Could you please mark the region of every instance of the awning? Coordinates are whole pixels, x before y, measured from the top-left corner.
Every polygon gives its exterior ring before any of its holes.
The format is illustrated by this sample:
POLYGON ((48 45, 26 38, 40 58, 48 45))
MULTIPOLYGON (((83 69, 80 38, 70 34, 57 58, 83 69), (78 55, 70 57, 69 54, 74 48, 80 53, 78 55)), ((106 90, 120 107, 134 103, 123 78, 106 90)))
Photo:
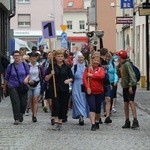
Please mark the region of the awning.
POLYGON ((79 42, 88 42, 88 38, 84 36, 80 37, 82 36, 78 37, 69 36, 71 37, 69 37, 68 35, 67 39, 68 37, 68 41, 79 42))

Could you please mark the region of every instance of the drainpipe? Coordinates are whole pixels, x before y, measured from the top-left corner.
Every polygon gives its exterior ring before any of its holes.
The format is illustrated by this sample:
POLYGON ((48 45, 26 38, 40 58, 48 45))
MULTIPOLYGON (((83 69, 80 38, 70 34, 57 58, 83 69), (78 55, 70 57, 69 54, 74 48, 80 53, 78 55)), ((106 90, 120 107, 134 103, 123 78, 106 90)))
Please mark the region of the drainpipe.
POLYGON ((16 0, 10 0, 10 12, 9 19, 10 19, 15 16, 16 12, 16 0))
POLYGON ((10 8, 9 15, 7 19, 7 36, 8 34, 7 38, 7 42, 8 40, 7 45, 7 54, 6 54, 9 60, 10 60, 10 37, 11 39, 10 32, 10 19, 16 15, 16 0, 10 0, 10 8))
POLYGON ((135 43, 135 32, 136 28, 135 19, 136 15, 135 8, 135 0, 133 0, 133 30, 132 34, 134 35, 132 35, 133 41, 132 40, 133 47, 133 51, 132 49, 133 55, 133 61, 135 65, 136 63, 136 59, 135 61, 136 56, 135 43))
MULTIPOLYGON (((95 9, 95 30, 97 30, 97 24, 98 26, 97 20, 98 22, 97 17, 97 6, 98 8, 97 4, 97 0, 95 0, 95 7, 94 5, 95 9)), ((97 50, 97 46, 93 46, 95 51, 97 50)))
MULTIPOLYGON (((147 83, 147 91, 149 91, 150 89, 150 83, 149 74, 150 76, 149 69, 150 65, 149 62, 150 64, 149 60, 149 56, 150 58, 149 53, 149 16, 146 16, 146 69, 147 83)), ((149 3, 149 0, 146 0, 146 3, 149 3)))

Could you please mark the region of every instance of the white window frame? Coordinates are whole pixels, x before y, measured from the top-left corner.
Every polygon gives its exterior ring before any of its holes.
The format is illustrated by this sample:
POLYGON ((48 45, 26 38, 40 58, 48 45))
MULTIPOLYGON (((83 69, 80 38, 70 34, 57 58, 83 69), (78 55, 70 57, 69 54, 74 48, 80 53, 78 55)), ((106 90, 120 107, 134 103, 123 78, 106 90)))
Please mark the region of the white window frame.
POLYGON ((68 2, 68 7, 72 7, 74 2, 73 1, 69 1, 71 2, 68 2))
POLYGON ((73 25, 72 21, 67 21, 67 28, 68 30, 72 30, 73 29, 73 25))
POLYGON ((31 26, 31 15, 29 14, 18 14, 18 27, 21 28, 30 28, 31 26), (22 15, 23 16, 29 17, 29 21, 19 21, 19 17, 22 15))
POLYGON ((19 0, 16 2, 21 3, 30 3, 32 1, 30 0, 19 0))
POLYGON ((84 20, 80 20, 79 23, 79 28, 80 30, 84 30, 85 28, 85 21, 84 20))

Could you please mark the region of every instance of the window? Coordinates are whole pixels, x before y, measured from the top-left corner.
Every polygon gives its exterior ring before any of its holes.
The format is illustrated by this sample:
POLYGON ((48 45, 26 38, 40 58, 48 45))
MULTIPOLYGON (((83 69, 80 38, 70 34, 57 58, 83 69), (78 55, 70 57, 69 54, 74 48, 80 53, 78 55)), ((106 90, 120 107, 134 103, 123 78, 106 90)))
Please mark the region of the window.
POLYGON ((30 14, 18 14, 18 27, 30 27, 31 23, 31 19, 30 14))
POLYGON ((72 29, 72 21, 67 21, 67 29, 72 29))
POLYGON ((68 7, 72 7, 73 6, 73 2, 69 2, 68 5, 68 7))
POLYGON ((19 3, 29 3, 31 1, 29 0, 18 0, 19 3))
POLYGON ((79 21, 79 29, 85 29, 85 22, 83 21, 79 21))

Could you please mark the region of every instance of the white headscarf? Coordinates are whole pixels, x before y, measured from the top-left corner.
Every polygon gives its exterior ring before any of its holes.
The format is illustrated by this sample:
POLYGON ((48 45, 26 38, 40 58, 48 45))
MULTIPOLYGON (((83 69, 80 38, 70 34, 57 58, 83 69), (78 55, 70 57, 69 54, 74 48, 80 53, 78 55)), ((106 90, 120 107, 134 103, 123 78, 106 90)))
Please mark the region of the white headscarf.
POLYGON ((73 65, 77 64, 78 62, 78 56, 82 55, 83 57, 83 54, 79 51, 78 50, 75 54, 75 56, 73 60, 73 65))

